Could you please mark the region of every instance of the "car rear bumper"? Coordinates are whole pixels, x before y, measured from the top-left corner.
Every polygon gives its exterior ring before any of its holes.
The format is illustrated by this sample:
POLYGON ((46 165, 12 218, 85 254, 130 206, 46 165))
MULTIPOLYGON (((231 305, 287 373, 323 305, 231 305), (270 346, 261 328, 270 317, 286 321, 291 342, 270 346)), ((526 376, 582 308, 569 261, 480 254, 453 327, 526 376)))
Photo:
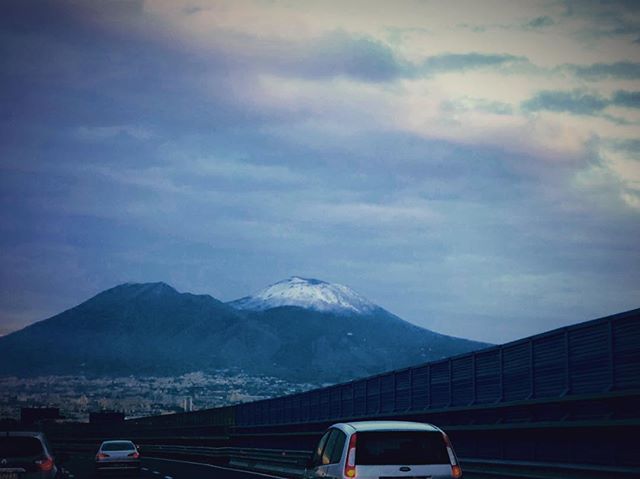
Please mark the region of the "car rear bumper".
POLYGON ((139 470, 141 466, 139 461, 113 461, 109 462, 95 462, 95 469, 100 471, 113 470, 139 470))

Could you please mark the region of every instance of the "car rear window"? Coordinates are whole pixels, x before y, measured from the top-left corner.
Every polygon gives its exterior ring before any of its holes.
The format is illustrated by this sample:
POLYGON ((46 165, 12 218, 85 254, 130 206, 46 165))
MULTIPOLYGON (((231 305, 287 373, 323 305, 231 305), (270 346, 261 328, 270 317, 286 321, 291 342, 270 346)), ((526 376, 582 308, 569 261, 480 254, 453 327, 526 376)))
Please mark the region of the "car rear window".
POLYGON ((41 443, 38 439, 31 437, 10 437, 0 437, 0 457, 20 457, 35 456, 43 454, 43 447, 41 443))
POLYGON ((420 431, 377 431, 373 432, 357 432, 356 459, 356 465, 412 465, 449 464, 449 460, 442 434, 438 432, 420 431))
POLYGON ((104 443, 101 449, 104 451, 118 451, 135 450, 135 447, 133 443, 126 441, 119 441, 113 442, 104 443))

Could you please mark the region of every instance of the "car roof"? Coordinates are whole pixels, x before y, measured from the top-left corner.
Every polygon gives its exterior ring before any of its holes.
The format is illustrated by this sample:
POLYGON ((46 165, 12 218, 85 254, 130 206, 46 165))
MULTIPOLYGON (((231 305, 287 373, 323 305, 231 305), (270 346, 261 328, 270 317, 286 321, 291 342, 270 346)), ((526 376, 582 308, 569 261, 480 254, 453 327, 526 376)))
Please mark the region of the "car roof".
POLYGON ((132 441, 128 439, 113 439, 111 440, 107 440, 102 442, 102 444, 115 443, 119 443, 124 442, 133 444, 133 441, 132 441))
POLYGON ((356 421, 358 422, 341 423, 335 424, 331 427, 336 427, 346 432, 358 432, 381 431, 419 431, 442 432, 439 428, 431 424, 426 423, 403 421, 356 421))

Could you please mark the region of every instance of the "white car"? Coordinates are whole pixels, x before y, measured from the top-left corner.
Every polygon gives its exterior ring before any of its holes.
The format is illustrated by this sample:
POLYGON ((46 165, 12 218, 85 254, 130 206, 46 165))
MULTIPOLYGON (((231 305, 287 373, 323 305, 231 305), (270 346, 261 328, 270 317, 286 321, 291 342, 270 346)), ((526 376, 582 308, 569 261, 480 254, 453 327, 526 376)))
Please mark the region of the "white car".
POLYGON ((95 467, 96 473, 111 471, 140 473, 140 454, 135 444, 128 440, 109 440, 102 443, 95 456, 95 467))
POLYGON ((305 479, 333 478, 348 479, 408 478, 441 479, 462 478, 462 471, 447 435, 440 429, 430 424, 398 421, 367 421, 335 424, 329 428, 319 441, 305 472, 305 479))

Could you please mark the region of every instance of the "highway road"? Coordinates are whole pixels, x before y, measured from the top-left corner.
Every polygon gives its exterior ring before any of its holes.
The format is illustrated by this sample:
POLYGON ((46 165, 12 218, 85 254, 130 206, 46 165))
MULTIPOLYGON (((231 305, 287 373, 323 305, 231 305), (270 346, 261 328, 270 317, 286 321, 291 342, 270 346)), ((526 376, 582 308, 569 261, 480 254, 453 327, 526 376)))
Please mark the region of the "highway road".
MULTIPOLYGON (((139 477, 143 478, 166 479, 282 479, 281 477, 272 475, 238 470, 225 467, 171 459, 150 458, 142 458, 142 471, 139 477)), ((94 473, 92 456, 73 456, 63 464, 64 473, 63 477, 70 479, 94 479, 98 477, 106 479, 130 479, 135 476, 133 474, 123 475, 115 473, 111 473, 98 476, 94 473)))

